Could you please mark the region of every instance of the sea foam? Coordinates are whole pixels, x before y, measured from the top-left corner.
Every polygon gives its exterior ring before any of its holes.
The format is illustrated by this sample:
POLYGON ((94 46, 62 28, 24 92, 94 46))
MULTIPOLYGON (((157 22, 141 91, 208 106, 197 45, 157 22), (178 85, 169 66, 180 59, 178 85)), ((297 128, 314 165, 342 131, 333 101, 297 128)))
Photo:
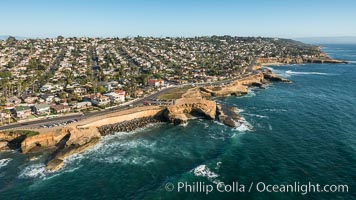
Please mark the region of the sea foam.
POLYGON ((0 169, 3 167, 7 166, 8 164, 12 159, 11 158, 7 158, 5 159, 1 159, 0 162, 0 169))
POLYGON ((318 72, 298 72, 290 70, 287 70, 286 72, 287 74, 302 75, 335 75, 333 74, 318 72))
POLYGON ((41 163, 40 164, 36 164, 30 165, 23 169, 20 173, 19 178, 27 179, 34 178, 41 178, 45 177, 47 173, 46 171, 45 164, 41 163))
MULTIPOLYGON (((219 179, 216 179, 220 176, 218 174, 214 172, 209 168, 205 165, 200 165, 190 171, 196 176, 199 177, 204 177, 208 179, 209 181, 214 183, 217 184, 221 182, 219 179)), ((219 168, 221 164, 221 162, 218 162, 217 165, 219 168)))

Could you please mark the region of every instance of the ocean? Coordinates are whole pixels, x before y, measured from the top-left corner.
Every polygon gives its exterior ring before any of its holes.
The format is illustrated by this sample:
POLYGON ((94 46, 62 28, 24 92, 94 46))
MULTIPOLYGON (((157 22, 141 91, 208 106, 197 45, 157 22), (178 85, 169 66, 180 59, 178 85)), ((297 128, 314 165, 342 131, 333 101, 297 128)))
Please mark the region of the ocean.
POLYGON ((82 154, 75 155, 66 160, 64 169, 54 173, 47 173, 44 169, 44 156, 39 155, 37 160, 29 161, 29 157, 16 152, 0 152, 0 200, 15 199, 182 199, 338 199, 356 199, 356 88, 356 45, 322 45, 324 51, 333 58, 347 60, 350 64, 312 64, 281 66, 269 66, 274 72, 291 80, 292 84, 276 83, 268 85, 266 89, 253 88, 248 95, 240 97, 233 96, 217 100, 218 102, 238 107, 240 115, 246 120, 241 127, 234 129, 215 122, 199 118, 191 120, 186 126, 175 126, 163 123, 151 125, 145 128, 128 133, 119 133, 104 137, 98 145, 82 154), (333 192, 305 190, 306 185, 335 185, 334 189, 339 185, 347 185, 348 192, 333 192), (282 190, 283 186, 289 186, 289 191, 282 190), (277 190, 271 191, 274 185, 277 190))

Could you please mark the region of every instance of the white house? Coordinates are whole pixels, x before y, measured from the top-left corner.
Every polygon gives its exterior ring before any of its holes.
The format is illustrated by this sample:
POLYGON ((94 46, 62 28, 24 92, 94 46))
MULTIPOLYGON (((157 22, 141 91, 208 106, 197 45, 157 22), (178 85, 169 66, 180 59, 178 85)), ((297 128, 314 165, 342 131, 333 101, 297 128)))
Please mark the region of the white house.
POLYGON ((99 93, 98 94, 92 95, 89 97, 91 102, 92 102, 93 105, 96 105, 101 106, 106 105, 110 103, 110 98, 106 96, 104 96, 99 93))
POLYGON ((114 90, 114 92, 108 93, 104 95, 108 97, 109 97, 111 102, 116 103, 120 103, 125 101, 125 91, 121 90, 114 90))
POLYGON ((40 115, 45 114, 49 114, 50 112, 50 106, 46 103, 40 103, 42 104, 37 104, 34 106, 34 110, 36 114, 40 115))
POLYGON ((93 105, 92 104, 90 101, 82 101, 84 102, 79 102, 75 103, 72 107, 74 109, 82 109, 87 108, 93 105))

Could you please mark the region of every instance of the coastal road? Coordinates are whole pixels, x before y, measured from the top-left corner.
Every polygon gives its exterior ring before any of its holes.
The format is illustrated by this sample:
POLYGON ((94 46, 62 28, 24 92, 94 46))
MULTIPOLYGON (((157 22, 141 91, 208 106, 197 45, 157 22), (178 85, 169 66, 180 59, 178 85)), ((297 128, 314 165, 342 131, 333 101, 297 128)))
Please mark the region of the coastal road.
POLYGON ((43 119, 32 121, 25 122, 12 124, 0 127, 0 131, 3 130, 11 129, 15 129, 19 128, 24 127, 38 126, 44 124, 61 122, 66 121, 73 119, 75 119, 82 116, 82 114, 78 114, 74 115, 62 116, 59 117, 43 119))
POLYGON ((0 126, 0 131, 3 130, 14 129, 25 128, 29 129, 33 128, 37 128, 41 125, 51 124, 55 123, 59 123, 75 119, 81 120, 96 116, 104 115, 131 108, 132 107, 143 105, 144 102, 153 99, 155 99, 162 94, 167 92, 178 87, 189 86, 200 86, 215 85, 228 84, 238 79, 246 77, 254 74, 253 72, 249 72, 234 79, 208 83, 191 83, 185 84, 178 86, 173 86, 162 89, 158 91, 143 98, 138 99, 127 105, 124 105, 109 109, 81 114, 70 115, 51 118, 47 119, 43 119, 25 122, 21 123, 17 123, 3 126, 0 126))
POLYGON ((158 91, 143 98, 139 99, 135 101, 130 104, 124 106, 120 106, 113 108, 99 111, 84 113, 86 114, 78 114, 72 115, 62 116, 51 118, 37 120, 20 123, 18 123, 2 126, 0 127, 0 131, 3 130, 13 129, 26 128, 36 128, 42 125, 48 124, 59 123, 75 119, 81 120, 84 119, 91 117, 97 116, 104 115, 131 108, 131 104, 133 106, 139 106, 143 104, 143 102, 148 100, 157 98, 160 95, 173 89, 177 87, 178 86, 171 86, 173 87, 164 88, 159 91, 158 91))

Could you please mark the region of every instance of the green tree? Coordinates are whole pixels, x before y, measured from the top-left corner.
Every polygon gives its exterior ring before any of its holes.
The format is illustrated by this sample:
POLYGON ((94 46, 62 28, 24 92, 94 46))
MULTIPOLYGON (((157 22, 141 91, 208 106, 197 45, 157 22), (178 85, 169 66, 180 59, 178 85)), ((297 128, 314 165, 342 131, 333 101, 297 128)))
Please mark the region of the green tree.
POLYGON ((8 121, 9 125, 11 123, 11 113, 9 109, 6 109, 5 112, 7 116, 9 116, 10 116, 10 117, 8 117, 9 122, 8 121))
POLYGON ((101 86, 98 86, 96 91, 99 93, 105 93, 106 91, 105 87, 101 86))

